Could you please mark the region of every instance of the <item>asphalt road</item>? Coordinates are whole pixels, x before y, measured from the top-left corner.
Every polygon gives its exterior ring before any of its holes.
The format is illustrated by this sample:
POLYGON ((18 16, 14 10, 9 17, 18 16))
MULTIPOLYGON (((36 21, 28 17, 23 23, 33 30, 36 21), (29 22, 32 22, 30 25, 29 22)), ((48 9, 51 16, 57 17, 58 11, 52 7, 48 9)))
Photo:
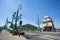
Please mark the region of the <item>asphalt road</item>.
POLYGON ((24 39, 20 37, 20 38, 17 36, 12 36, 11 33, 10 33, 5 30, 3 30, 0 34, 0 40, 60 40, 60 32, 29 32, 25 31, 25 35, 22 36, 26 38, 27 39, 24 39))
POLYGON ((60 40, 60 32, 25 32, 25 35, 22 35, 28 40, 60 40))

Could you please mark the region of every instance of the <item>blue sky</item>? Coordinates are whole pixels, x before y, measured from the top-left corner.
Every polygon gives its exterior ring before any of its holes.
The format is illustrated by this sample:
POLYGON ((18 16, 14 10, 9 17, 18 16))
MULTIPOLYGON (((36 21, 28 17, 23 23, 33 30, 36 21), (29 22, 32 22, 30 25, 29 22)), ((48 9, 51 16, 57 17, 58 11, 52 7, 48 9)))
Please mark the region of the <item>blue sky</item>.
MULTIPOLYGON (((60 17, 59 19, 60 15, 60 0, 0 0, 0 26, 3 26, 5 23, 6 18, 8 17, 10 22, 11 20, 11 19, 13 12, 15 12, 18 8, 18 6, 21 2, 22 6, 22 10, 18 13, 20 14, 20 12, 23 16, 22 15, 23 24, 27 24, 27 23, 31 24, 36 25, 37 18, 36 15, 38 13, 40 21, 43 21, 44 16, 46 16, 46 15, 52 18, 54 22, 55 27, 56 27, 60 28, 60 17), (35 21, 33 21, 34 18, 35 21)), ((42 26, 41 25, 41 27, 42 27, 42 26)))

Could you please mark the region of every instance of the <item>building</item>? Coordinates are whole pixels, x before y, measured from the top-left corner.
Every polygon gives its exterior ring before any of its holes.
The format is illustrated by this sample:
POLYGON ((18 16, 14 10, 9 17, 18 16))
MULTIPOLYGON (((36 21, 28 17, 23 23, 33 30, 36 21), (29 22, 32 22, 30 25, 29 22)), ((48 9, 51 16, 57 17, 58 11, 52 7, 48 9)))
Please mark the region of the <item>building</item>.
POLYGON ((56 28, 56 32, 60 32, 60 28, 56 28))
POLYGON ((43 31, 54 31, 54 26, 52 18, 48 17, 50 16, 45 16, 43 22, 43 31))

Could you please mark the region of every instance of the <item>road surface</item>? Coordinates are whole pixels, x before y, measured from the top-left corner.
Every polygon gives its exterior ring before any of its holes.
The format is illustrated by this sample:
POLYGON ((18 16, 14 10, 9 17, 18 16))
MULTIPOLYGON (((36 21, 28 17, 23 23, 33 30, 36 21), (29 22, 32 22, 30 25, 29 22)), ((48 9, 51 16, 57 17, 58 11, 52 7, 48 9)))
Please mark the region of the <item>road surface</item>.
POLYGON ((0 33, 0 40, 60 40, 60 32, 29 32, 25 31, 25 36, 24 34, 22 38, 17 36, 13 36, 12 34, 5 30, 1 30, 3 31, 0 33), (24 39, 24 37, 25 37, 25 38, 24 39))
POLYGON ((60 40, 60 32, 25 32, 25 33, 24 37, 28 40, 60 40))

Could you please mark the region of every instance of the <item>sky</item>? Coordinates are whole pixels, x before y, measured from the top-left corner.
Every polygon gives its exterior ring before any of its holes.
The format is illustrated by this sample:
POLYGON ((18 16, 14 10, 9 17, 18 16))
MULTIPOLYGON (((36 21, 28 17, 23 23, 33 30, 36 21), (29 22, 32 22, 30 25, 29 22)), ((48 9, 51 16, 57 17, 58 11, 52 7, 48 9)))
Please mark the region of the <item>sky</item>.
POLYGON ((28 24, 37 25, 36 20, 37 22, 37 18, 36 14, 38 13, 38 16, 41 22, 41 28, 42 26, 42 22, 44 18, 44 16, 48 16, 51 17, 54 22, 55 27, 60 28, 60 17, 59 19, 60 15, 60 0, 0 0, 0 26, 4 26, 5 24, 6 19, 8 16, 8 20, 11 21, 12 20, 11 17, 12 19, 12 14, 17 11, 19 5, 21 4, 22 6, 22 10, 20 10, 19 14, 22 14, 22 18, 23 24, 28 24))

